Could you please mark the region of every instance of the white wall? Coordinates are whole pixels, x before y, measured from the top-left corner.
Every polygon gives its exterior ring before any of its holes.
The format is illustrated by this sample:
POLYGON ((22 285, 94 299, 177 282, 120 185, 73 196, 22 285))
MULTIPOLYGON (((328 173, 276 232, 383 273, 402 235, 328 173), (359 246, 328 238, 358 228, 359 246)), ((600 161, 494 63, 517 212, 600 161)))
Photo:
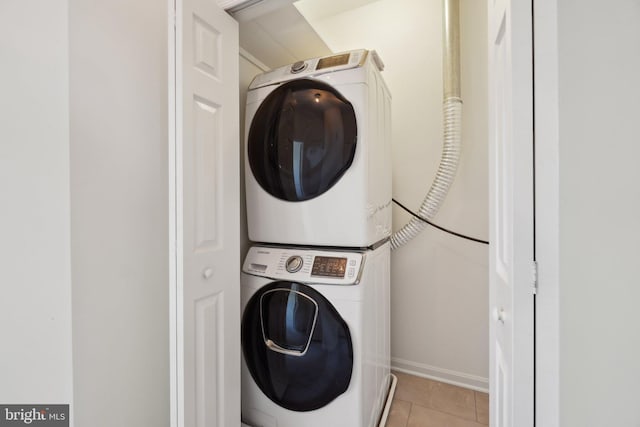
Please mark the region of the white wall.
POLYGON ((640 257, 640 168, 638 164, 640 157, 640 83, 640 3, 636 0, 621 0, 614 2, 568 0, 558 3, 559 65, 559 207, 560 233, 559 237, 560 283, 560 425, 568 427, 614 426, 635 427, 640 425, 638 386, 640 382, 640 311, 638 305, 640 294, 638 264, 640 257))
POLYGON ((71 282, 70 272, 69 177, 69 138, 67 1, 42 1, 3 0, 0 4, 0 49, 2 60, 0 87, 0 192, 0 255, 2 296, 0 300, 0 403, 33 404, 72 403, 71 282))
MULTIPOLYGON (((488 388, 488 291, 487 246, 465 241, 428 228, 414 240, 392 254, 392 362, 395 367, 421 374, 484 389, 488 388)), ((442 64, 441 60, 442 16, 440 0, 380 0, 362 7, 311 22, 314 28, 334 52, 360 48, 376 49, 387 66, 383 74, 393 96, 393 196, 410 208, 417 209, 431 184, 439 163, 442 144, 442 64)), ((476 0, 461 0, 462 96, 464 100, 463 151, 458 175, 451 191, 435 221, 445 227, 480 238, 486 238, 488 231, 488 205, 486 84, 486 4, 476 0)), ((410 218, 396 206, 394 210, 394 228, 398 229, 410 218)))
POLYGON ((77 425, 96 427, 157 427, 169 425, 169 292, 168 252, 167 21, 167 3, 153 0, 127 1, 70 0, 71 206, 73 300, 74 380, 77 425))

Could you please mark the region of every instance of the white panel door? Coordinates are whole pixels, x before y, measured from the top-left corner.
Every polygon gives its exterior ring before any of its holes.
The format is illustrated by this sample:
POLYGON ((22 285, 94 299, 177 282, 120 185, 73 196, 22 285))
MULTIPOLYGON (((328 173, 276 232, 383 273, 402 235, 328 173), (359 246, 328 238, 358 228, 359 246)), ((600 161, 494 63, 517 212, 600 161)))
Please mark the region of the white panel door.
POLYGON ((239 210, 239 64, 238 23, 218 7, 215 0, 183 0, 176 3, 176 149, 177 260, 177 387, 177 424, 182 427, 234 427, 240 425, 240 391, 239 210))
POLYGON ((492 313, 490 331, 490 418, 492 427, 529 427, 534 425, 534 333, 534 284, 533 159, 532 20, 530 0, 489 0, 489 103, 490 157, 490 306, 492 313))

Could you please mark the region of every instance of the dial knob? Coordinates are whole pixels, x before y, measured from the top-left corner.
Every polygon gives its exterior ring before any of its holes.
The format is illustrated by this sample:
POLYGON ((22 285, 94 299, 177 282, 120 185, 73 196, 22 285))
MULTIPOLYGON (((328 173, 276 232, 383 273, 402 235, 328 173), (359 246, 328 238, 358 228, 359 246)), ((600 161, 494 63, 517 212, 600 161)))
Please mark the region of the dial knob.
POLYGON ((285 267, 288 273, 295 273, 301 269, 303 265, 303 261, 302 257, 295 255, 297 256, 292 256, 288 258, 285 264, 285 267))
POLYGON ((299 61, 292 64, 291 69, 291 73, 298 73, 302 71, 307 67, 307 63, 306 63, 303 61, 299 61))

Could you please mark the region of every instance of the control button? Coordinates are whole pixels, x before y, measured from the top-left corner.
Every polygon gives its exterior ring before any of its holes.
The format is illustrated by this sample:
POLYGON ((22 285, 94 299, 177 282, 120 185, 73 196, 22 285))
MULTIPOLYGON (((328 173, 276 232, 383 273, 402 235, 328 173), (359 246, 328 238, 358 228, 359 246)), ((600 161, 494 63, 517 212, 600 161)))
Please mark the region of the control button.
POLYGON ((349 268, 348 271, 348 277, 353 277, 355 273, 355 268, 349 268))
POLYGON ((307 68, 307 63, 303 61, 299 61, 292 64, 291 69, 291 73, 298 73, 302 71, 307 68))
POLYGON ((352 259, 349 261, 349 265, 351 266, 355 266, 357 261, 355 260, 357 259, 352 259))
POLYGON ((302 257, 298 256, 292 256, 287 259, 285 266, 287 271, 287 272, 292 273, 298 272, 302 267, 304 263, 302 257))

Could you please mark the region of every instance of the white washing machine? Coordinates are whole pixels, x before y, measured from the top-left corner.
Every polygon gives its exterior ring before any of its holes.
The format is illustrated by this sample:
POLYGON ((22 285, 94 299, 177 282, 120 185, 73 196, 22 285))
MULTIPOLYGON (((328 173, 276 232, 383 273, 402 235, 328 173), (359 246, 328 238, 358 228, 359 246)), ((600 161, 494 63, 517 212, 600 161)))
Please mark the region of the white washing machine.
POLYGON ((253 246, 244 261, 241 283, 242 317, 242 420, 248 425, 266 427, 377 427, 387 394, 390 380, 389 298, 389 268, 390 244, 386 243, 375 249, 363 251, 320 250, 278 246, 253 246))
POLYGON ((317 246, 368 247, 389 237, 391 232, 391 97, 380 73, 382 65, 374 51, 358 50, 330 56, 302 61, 257 76, 250 85, 247 97, 245 159, 246 191, 249 238, 253 241, 317 246))

